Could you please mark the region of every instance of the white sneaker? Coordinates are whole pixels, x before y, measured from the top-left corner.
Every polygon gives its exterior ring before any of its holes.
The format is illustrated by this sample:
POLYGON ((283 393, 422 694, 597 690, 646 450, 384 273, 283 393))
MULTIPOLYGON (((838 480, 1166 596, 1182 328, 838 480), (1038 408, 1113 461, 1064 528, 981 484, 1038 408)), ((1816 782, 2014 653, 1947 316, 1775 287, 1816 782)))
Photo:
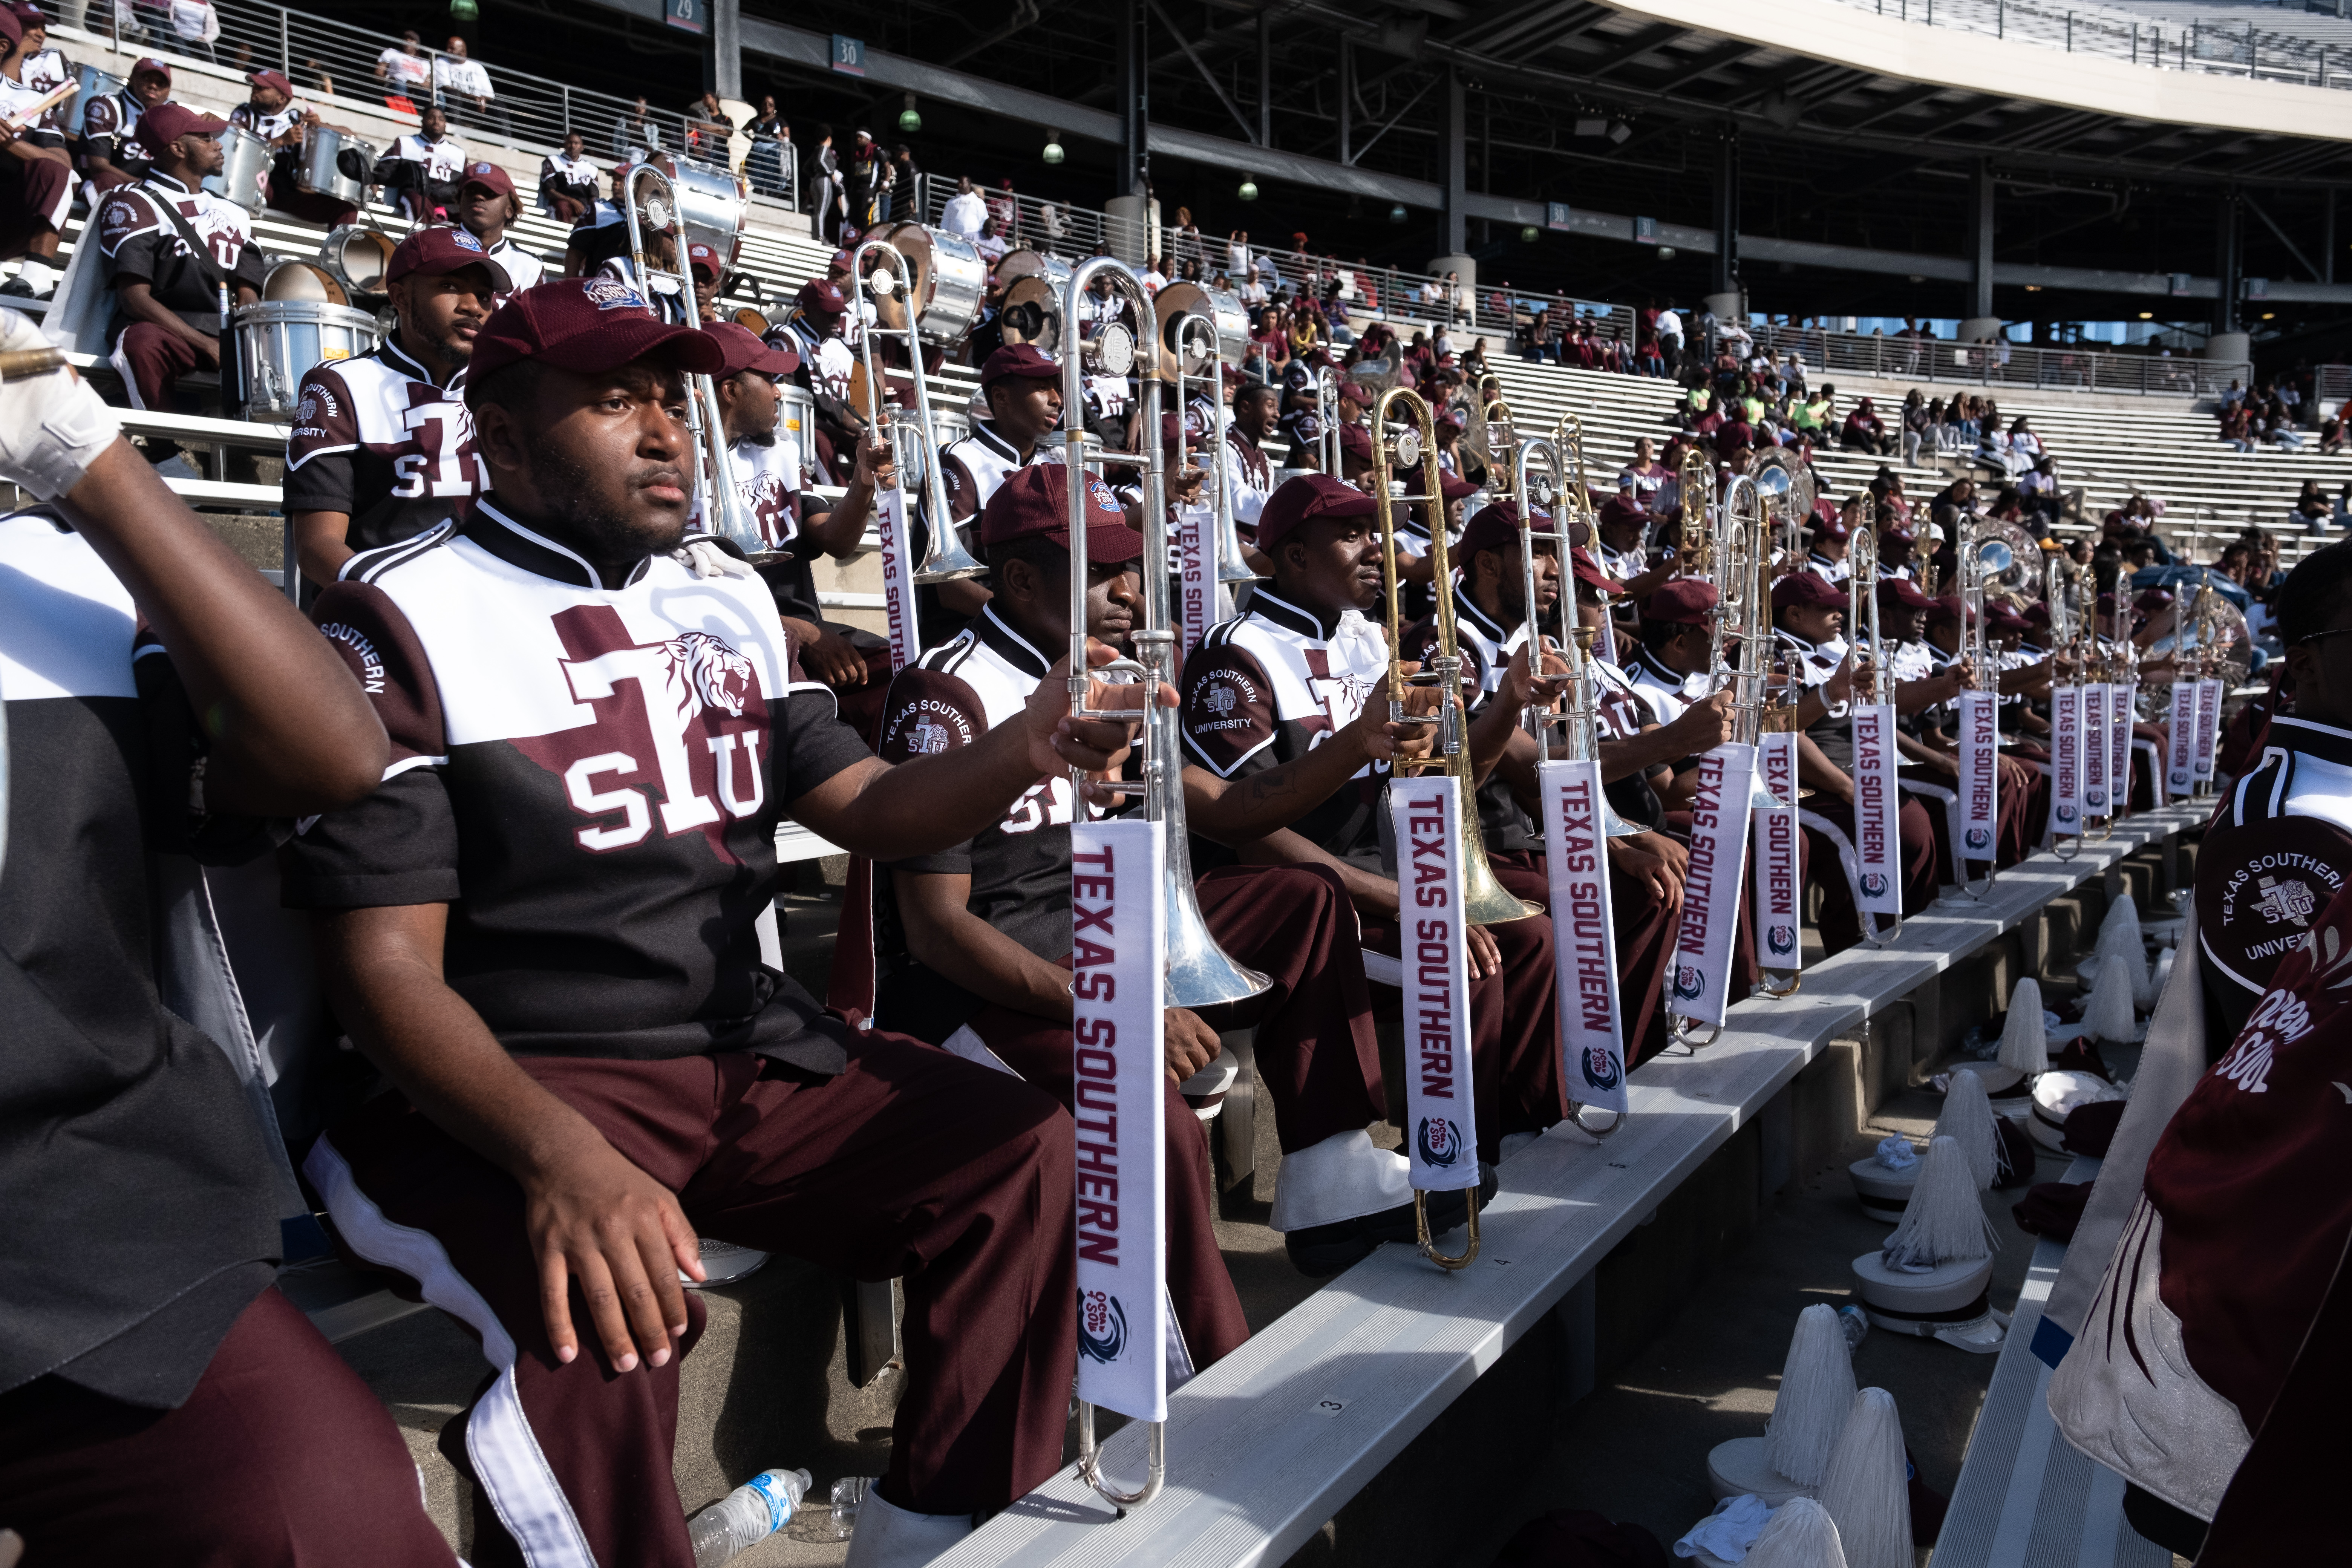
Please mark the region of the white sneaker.
POLYGON ((680 1269, 680 1282, 689 1289, 701 1289, 730 1284, 741 1280, 763 1267, 772 1256, 765 1252, 708 1237, 698 1237, 699 1257, 706 1273, 705 1280, 697 1282, 680 1269))
POLYGON ((920 1568, 950 1549, 974 1529, 971 1514, 927 1515, 898 1508, 869 1487, 860 1507, 844 1568, 920 1568))

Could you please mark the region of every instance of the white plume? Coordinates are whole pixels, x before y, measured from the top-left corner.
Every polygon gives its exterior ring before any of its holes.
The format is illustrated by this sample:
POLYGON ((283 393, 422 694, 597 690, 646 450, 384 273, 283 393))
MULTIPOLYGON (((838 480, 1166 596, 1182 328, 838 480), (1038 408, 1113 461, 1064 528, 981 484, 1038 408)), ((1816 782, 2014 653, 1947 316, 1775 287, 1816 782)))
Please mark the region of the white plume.
POLYGON ((1834 1523, 1848 1568, 1912 1568, 1915 1562, 1903 1436, 1895 1401, 1885 1390, 1874 1387, 1859 1391, 1819 1493, 1820 1503, 1834 1523))
POLYGON ((2138 1036, 2134 1010, 2136 988, 2130 965, 2122 956, 2111 954, 2100 961, 2092 990, 2084 1008, 2083 1022, 2086 1033, 2094 1040, 2129 1044, 2138 1036))
POLYGON ((1744 1560, 1745 1568, 1849 1568, 1835 1522, 1822 1504, 1810 1498, 1799 1497, 1774 1510, 1744 1560))
POLYGON ((1998 1235, 1980 1205, 1977 1184, 1966 1153, 1952 1137, 1939 1135, 1933 1138, 1899 1227, 1883 1243, 1883 1259, 1889 1268, 1931 1267, 1957 1261, 1973 1261, 1990 1257, 1998 1235))
POLYGON ((2111 931, 2120 928, 2130 931, 2135 940, 2138 939, 2141 919, 2135 900, 2126 890, 2109 904, 2103 918, 2098 935, 2104 941, 2111 931))
POLYGON ((2123 958, 2131 974, 2135 1005, 2143 1010, 2151 1008, 2154 998, 2154 983, 2145 944, 2136 925, 2103 927, 2095 952, 2099 969, 2104 969, 2105 960, 2111 956, 2123 958))
POLYGON ((1856 1386, 1846 1334, 1834 1309, 1818 1301, 1801 1311, 1784 1363, 1780 1387, 1763 1441, 1764 1460, 1776 1473, 1809 1487, 1819 1486, 1850 1412, 1856 1386))
POLYGON ((1999 1155, 1999 1130, 1980 1073, 1958 1070, 1951 1075, 1949 1089, 1934 1130, 1934 1137, 1952 1139, 1962 1151, 1979 1191, 1990 1191, 1996 1178, 1999 1155))
POLYGON ((2049 1069, 2046 1022, 2042 994, 2037 980, 2030 976, 2018 981, 2011 997, 1998 1058, 2000 1064, 2031 1077, 2049 1069))

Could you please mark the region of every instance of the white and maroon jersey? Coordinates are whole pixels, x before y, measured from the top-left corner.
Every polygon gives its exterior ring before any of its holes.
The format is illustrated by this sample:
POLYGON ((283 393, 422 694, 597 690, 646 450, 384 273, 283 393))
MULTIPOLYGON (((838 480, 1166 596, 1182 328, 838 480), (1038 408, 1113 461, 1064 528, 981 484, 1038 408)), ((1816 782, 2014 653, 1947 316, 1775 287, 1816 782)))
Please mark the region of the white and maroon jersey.
POLYGON ((1669 724, 1679 719, 1688 707, 1708 696, 1706 675, 1683 676, 1666 668, 1649 649, 1641 648, 1625 672, 1634 688, 1662 724, 1669 724))
MULTIPOLYGON (((1457 651, 1462 658, 1465 685, 1475 687, 1477 694, 1470 702, 1470 712, 1479 714, 1500 689, 1510 660, 1527 639, 1524 621, 1507 629, 1490 616, 1460 586, 1458 577, 1453 597, 1457 651)), ((1482 837, 1489 852, 1505 853, 1541 849, 1540 829, 1522 809, 1498 769, 1477 790, 1482 837)), ((1405 658, 1425 664, 1437 653, 1437 635, 1433 617, 1404 628, 1401 640, 1405 658)))
POLYGON ((247 130, 266 142, 274 143, 299 128, 303 119, 310 110, 298 100, 290 100, 276 111, 266 111, 251 101, 236 106, 228 117, 230 125, 247 130))
POLYGON ((84 155, 102 157, 110 165, 137 179, 147 174, 151 161, 134 133, 142 111, 139 100, 126 89, 93 98, 83 109, 82 140, 84 155))
MULTIPOLYGON (((1850 649, 1843 637, 1821 643, 1812 643, 1786 629, 1776 627, 1773 634, 1776 654, 1782 658, 1801 687, 1808 690, 1820 686, 1833 676, 1850 649)), ((1853 769, 1852 715, 1850 710, 1833 714, 1826 712, 1806 732, 1830 763, 1849 774, 1853 769)))
POLYGON ((644 557, 609 583, 583 556, 483 498, 467 522, 361 557, 318 600, 313 617, 362 681, 392 738, 392 763, 373 795, 313 823, 288 849, 283 894, 290 908, 447 903, 446 979, 512 1053, 646 1060, 750 1049, 821 1074, 842 1070, 849 1032, 791 979, 761 964, 756 921, 776 893, 775 828, 795 799, 871 754, 836 715, 830 692, 803 679, 766 588, 754 580, 699 577, 668 555, 644 557))
POLYGON ((1648 570, 1646 552, 1641 545, 1627 551, 1617 551, 1596 541, 1593 553, 1604 574, 1616 582, 1627 582, 1641 575, 1648 570))
MULTIPOLYGON (((1597 649, 1586 659, 1593 677, 1595 733, 1598 741, 1627 740, 1659 723, 1656 715, 1625 670, 1600 656, 1597 649)), ((1649 777, 1639 771, 1605 784, 1604 793, 1621 818, 1635 826, 1654 831, 1664 824, 1664 808, 1649 777)))
POLYGON ((428 139, 419 132, 396 138, 389 156, 422 164, 425 178, 429 184, 446 185, 457 183, 467 162, 467 153, 462 144, 453 136, 446 134, 437 140, 428 139))
POLYGON ((794 319, 782 329, 801 359, 812 394, 846 402, 856 361, 850 343, 841 335, 820 337, 803 319, 794 319))
POLYGON ((312 367, 303 377, 287 449, 283 502, 289 511, 317 510, 346 513, 351 519, 346 539, 354 551, 362 552, 410 539, 451 518, 462 521, 490 484, 490 474, 477 447, 472 417, 464 399, 462 374, 446 389, 435 384, 425 368, 402 350, 396 335, 368 353, 312 367))
MULTIPOLYGON (((36 66, 41 55, 24 62, 19 78, 13 79, 0 74, 0 117, 29 122, 32 128, 24 136, 33 145, 53 148, 64 146, 63 133, 51 123, 57 113, 53 108, 35 116, 33 107, 62 82, 62 78, 48 77, 36 66)), ((54 51, 44 51, 44 55, 55 58, 54 51)))
POLYGON ((502 304, 515 294, 536 286, 546 279, 546 263, 535 255, 518 245, 509 237, 502 237, 498 243, 486 248, 486 255, 499 265, 505 273, 511 286, 508 291, 496 296, 496 303, 502 304))
POLYGON ((1211 397, 1196 393, 1188 398, 1184 410, 1184 433, 1187 440, 1197 448, 1204 447, 1213 437, 1216 428, 1218 403, 1211 397))
POLYGON ((9 1220, 0 1281, 9 1328, 0 1338, 0 1395, 47 1376, 143 1409, 173 1409, 186 1400, 237 1314, 269 1283, 281 1248, 270 1150, 226 1049, 165 1006, 158 977, 175 944, 158 939, 171 895, 157 896, 158 856, 197 857, 215 866, 269 850, 262 824, 205 816, 202 793, 205 731, 161 647, 141 635, 137 605, 95 551, 46 508, 0 518, 0 693, 5 693, 10 831, 0 884, 0 1003, 7 1011, 7 1068, 0 1081, 0 1209, 9 1220))
MULTIPOLYGON (((1324 617, 1285 600, 1262 584, 1244 614, 1211 628, 1185 663, 1181 684, 1181 723, 1188 757, 1229 780, 1297 760, 1357 719, 1369 701, 1382 700, 1391 661, 1382 629, 1356 612, 1324 617)), ((1358 770, 1339 791, 1307 809, 1289 826, 1331 854, 1378 863, 1377 815, 1388 764, 1373 762, 1358 770)))
POLYGON ((543 195, 569 196, 591 207, 596 203, 600 179, 599 169, 592 159, 584 155, 575 158, 559 151, 544 156, 539 187, 543 195))
POLYGON ((232 287, 242 282, 258 290, 266 279, 260 252, 252 245, 249 214, 235 203, 201 190, 192 192, 166 174, 152 173, 138 184, 120 186, 105 194, 98 214, 99 248, 106 262, 109 286, 117 289, 129 281, 148 281, 156 300, 209 333, 219 331, 217 296, 205 280, 194 254, 165 213, 175 210, 208 249, 213 265, 229 274, 232 287))
POLYGON ((1241 433, 1237 427, 1229 426, 1223 458, 1234 523, 1248 537, 1254 538, 1256 521, 1276 484, 1273 465, 1261 447, 1241 433))
POLYGON ((1812 552, 1808 555, 1803 569, 1832 584, 1843 584, 1850 580, 1852 574, 1850 560, 1843 557, 1832 560, 1818 552, 1812 552))
MULTIPOLYGON (((22 82, 44 95, 76 79, 75 68, 57 48, 46 47, 21 61, 22 82)), ((61 144, 76 100, 69 97, 44 112, 37 123, 45 145, 61 144)))
POLYGON ((950 517, 960 525, 977 516, 1006 478, 1016 469, 1041 462, 1058 463, 1065 461, 1062 447, 1051 439, 1039 442, 1026 459, 995 430, 991 420, 975 419, 971 433, 950 443, 942 450, 942 479, 950 517))
MULTIPOLYGON (((798 451, 781 430, 768 446, 740 440, 730 447, 730 463, 737 495, 757 526, 763 543, 772 551, 792 552, 794 560, 761 563, 759 572, 769 584, 781 615, 815 624, 822 620, 813 574, 813 551, 795 542, 802 539, 801 519, 806 477, 799 468, 798 451)), ((689 520, 689 531, 709 531, 712 526, 704 515, 701 495, 697 495, 689 520)))
MULTIPOLYGON (((970 877, 969 910, 1040 957, 1057 960, 1071 950, 1069 826, 1082 805, 1066 773, 1057 772, 1043 779, 1012 805, 1000 821, 967 842, 936 853, 890 863, 898 870, 970 877)), ((1019 721, 1028 700, 1055 661, 988 608, 955 638, 927 652, 893 679, 886 700, 878 754, 893 763, 965 747, 999 724, 1019 721)), ((1083 806, 1090 818, 1105 815, 1098 807, 1083 806)))

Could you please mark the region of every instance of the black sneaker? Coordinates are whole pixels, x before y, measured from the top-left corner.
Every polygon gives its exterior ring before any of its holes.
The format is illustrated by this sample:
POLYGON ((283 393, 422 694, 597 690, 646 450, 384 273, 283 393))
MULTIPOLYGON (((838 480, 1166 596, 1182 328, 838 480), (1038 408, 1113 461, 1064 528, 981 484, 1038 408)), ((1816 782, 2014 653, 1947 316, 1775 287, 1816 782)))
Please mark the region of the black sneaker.
MULTIPOLYGON (((1410 1201, 1392 1208, 1339 1222, 1291 1231, 1285 1235, 1286 1249, 1294 1267, 1308 1278, 1322 1279, 1339 1272, 1368 1257, 1383 1243, 1416 1244, 1418 1236, 1413 1205, 1410 1201)), ((1433 1237, 1444 1234, 1464 1224, 1467 1218, 1465 1192, 1457 1190, 1427 1195, 1426 1203, 1433 1237)), ((1499 1186, 1495 1166, 1481 1161, 1478 1196, 1482 1211, 1493 1199, 1499 1186)))
POLYGON ((0 282, 0 296, 27 299, 36 298, 36 291, 21 276, 9 278, 5 282, 0 282))

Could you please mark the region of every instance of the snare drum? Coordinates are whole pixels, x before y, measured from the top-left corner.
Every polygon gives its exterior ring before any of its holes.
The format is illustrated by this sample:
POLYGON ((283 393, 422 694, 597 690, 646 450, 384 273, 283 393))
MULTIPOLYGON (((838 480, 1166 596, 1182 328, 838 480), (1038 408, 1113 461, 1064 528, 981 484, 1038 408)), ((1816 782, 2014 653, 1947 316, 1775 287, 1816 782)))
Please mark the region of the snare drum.
POLYGON ((1064 304, 1069 274, 1066 268, 1059 274, 1039 270, 1020 277, 1005 289, 999 320, 1003 339, 1007 344, 1031 343, 1051 358, 1058 354, 1064 304))
MULTIPOLYGON (((911 271, 912 296, 919 302, 915 326, 923 342, 938 347, 951 347, 963 342, 976 323, 988 284, 988 268, 985 260, 970 242, 955 233, 905 221, 887 228, 877 237, 890 242, 905 258, 911 271)), ((899 326, 886 309, 885 325, 899 326)))
MULTIPOLYGON (((370 353, 381 344, 378 323, 374 315, 343 305, 311 300, 270 300, 238 309, 231 314, 239 368, 243 417, 251 420, 285 422, 297 419, 299 388, 303 376, 315 366, 370 353)), ((322 270, 296 262, 312 273, 323 278, 322 270)), ((282 266, 271 274, 273 281, 289 268, 282 266)))
POLYGON ((78 137, 88 134, 85 119, 88 106, 100 99, 124 90, 128 85, 123 79, 107 73, 91 65, 84 64, 75 68, 79 89, 77 96, 67 105, 67 129, 78 137))
POLYGON ((1186 353, 1184 370, 1188 378, 1209 375, 1212 368, 1196 331, 1192 345, 1179 344, 1176 324, 1180 317, 1190 315, 1208 321, 1215 335, 1214 358, 1217 363, 1236 367, 1246 357, 1249 342, 1247 315, 1238 298, 1230 292, 1207 289, 1191 282, 1175 282, 1161 288, 1153 302, 1163 345, 1172 353, 1186 353))
POLYGON ((670 173, 679 217, 688 243, 709 245, 728 268, 737 264, 750 202, 748 181, 728 170, 677 158, 670 173))
POLYGON ((384 275, 397 241, 380 230, 350 224, 331 230, 319 253, 319 265, 352 296, 383 296, 388 289, 384 275))
POLYGON ((355 206, 366 201, 367 177, 376 161, 376 149, 346 132, 321 123, 306 127, 296 168, 296 184, 302 192, 330 196, 355 206))
POLYGON ((221 195, 257 217, 266 209, 266 186, 272 163, 272 150, 263 139, 243 127, 230 126, 220 132, 219 139, 225 158, 218 175, 221 195))

